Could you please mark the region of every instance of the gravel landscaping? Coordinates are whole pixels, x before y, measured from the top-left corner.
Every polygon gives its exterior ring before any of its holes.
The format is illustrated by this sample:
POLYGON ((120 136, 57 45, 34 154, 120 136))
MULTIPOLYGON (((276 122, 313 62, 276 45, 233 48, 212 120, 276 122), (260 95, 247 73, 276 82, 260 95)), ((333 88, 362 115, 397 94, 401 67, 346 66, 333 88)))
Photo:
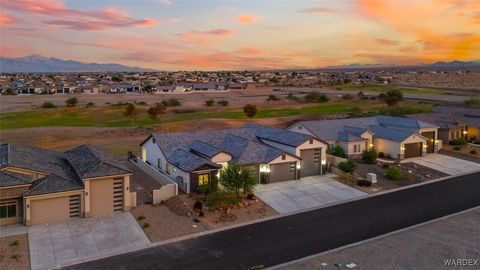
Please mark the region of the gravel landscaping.
POLYGON ((26 233, 21 235, 17 235, 0 238, 0 269, 30 269, 30 263, 28 247, 28 238, 26 233))

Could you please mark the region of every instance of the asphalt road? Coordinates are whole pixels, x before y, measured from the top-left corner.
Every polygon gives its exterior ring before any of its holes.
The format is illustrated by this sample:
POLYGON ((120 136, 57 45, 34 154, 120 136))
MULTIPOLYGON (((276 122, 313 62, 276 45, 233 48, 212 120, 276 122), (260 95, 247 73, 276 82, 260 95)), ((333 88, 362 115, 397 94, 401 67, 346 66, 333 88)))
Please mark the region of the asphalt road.
POLYGON ((98 260, 70 267, 69 269, 239 269, 259 269, 251 267, 260 266, 268 267, 360 241, 480 205, 480 172, 457 177, 446 180, 329 207, 240 227, 183 241, 98 260))

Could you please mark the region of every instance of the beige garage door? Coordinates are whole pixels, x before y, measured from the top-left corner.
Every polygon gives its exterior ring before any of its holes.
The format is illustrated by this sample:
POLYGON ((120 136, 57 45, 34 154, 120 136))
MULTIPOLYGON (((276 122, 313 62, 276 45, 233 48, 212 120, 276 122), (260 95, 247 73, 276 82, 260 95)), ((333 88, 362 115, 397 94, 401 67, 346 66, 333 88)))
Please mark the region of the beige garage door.
POLYGON ((321 151, 320 147, 315 149, 301 150, 300 152, 300 156, 302 159, 302 167, 300 173, 302 177, 310 176, 315 175, 319 175, 321 171, 320 165, 321 155, 321 151))
POLYGON ((104 180, 90 180, 91 210, 92 216, 98 216, 113 213, 113 203, 114 199, 113 194, 114 194, 113 187, 113 179, 108 179, 104 180))
POLYGON ((278 182, 284 181, 295 180, 296 170, 296 166, 295 162, 288 162, 290 163, 286 163, 274 164, 270 165, 270 176, 269 183, 278 182))
POLYGON ((31 220, 32 224, 36 224, 56 222, 65 220, 70 217, 70 212, 69 197, 68 196, 64 197, 40 200, 32 200, 30 203, 30 210, 31 220))

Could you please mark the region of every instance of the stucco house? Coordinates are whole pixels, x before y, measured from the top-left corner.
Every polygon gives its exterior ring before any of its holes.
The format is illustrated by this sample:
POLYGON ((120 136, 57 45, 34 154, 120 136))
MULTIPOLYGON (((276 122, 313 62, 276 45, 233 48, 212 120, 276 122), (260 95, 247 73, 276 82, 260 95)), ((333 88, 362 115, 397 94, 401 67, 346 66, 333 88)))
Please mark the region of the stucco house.
POLYGON ((342 147, 348 157, 353 157, 361 155, 365 151, 373 148, 377 151, 396 159, 424 156, 428 153, 436 153, 441 147, 441 142, 437 141, 438 131, 438 126, 422 121, 400 117, 382 116, 374 116, 376 117, 338 119, 332 120, 302 121, 295 124, 288 128, 289 131, 310 135, 327 142, 331 148, 337 145, 342 147))
POLYGON ((282 129, 258 125, 247 125, 241 128, 191 132, 161 133, 154 133, 144 140, 140 145, 142 149, 142 160, 146 162, 169 178, 177 183, 180 189, 187 193, 196 192, 199 185, 208 184, 217 179, 219 170, 231 163, 239 164, 250 169, 259 183, 265 184, 275 182, 292 180, 311 175, 325 174, 325 153, 327 144, 320 140, 308 135, 292 132, 282 129))
POLYGON ((64 153, 57 152, 26 145, 8 144, 1 144, 0 149, 0 225, 19 223, 29 225, 66 220, 72 217, 87 217, 98 216, 112 213, 116 211, 129 211, 132 205, 132 195, 129 190, 131 172, 117 164, 103 153, 85 145, 75 148, 64 153))

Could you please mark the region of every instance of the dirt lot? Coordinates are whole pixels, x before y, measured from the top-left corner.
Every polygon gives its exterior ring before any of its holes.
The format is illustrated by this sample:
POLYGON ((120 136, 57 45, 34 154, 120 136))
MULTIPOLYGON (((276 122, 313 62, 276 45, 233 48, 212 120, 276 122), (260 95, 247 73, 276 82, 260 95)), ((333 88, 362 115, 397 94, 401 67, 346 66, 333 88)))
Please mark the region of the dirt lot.
POLYGON ((475 89, 480 91, 480 72, 476 71, 466 73, 466 72, 437 73, 409 73, 395 74, 394 83, 405 85, 427 87, 445 88, 448 89, 452 88, 461 89, 475 89))
POLYGON ((30 263, 28 245, 28 238, 27 234, 11 236, 0 238, 0 269, 30 269, 30 263))
POLYGON ((394 189, 400 187, 428 181, 447 176, 448 174, 423 166, 410 162, 398 164, 402 169, 409 172, 413 177, 409 180, 391 180, 386 177, 386 169, 382 166, 386 163, 378 162, 375 164, 368 164, 360 162, 357 162, 357 167, 354 174, 355 178, 366 178, 367 173, 375 173, 377 176, 377 183, 370 187, 359 186, 352 182, 339 177, 339 181, 346 184, 368 193, 374 193, 386 190, 394 189))
POLYGON ((205 210, 205 217, 200 217, 197 213, 193 211, 193 205, 197 199, 203 199, 197 195, 187 195, 183 194, 170 199, 161 205, 144 204, 132 210, 133 214, 151 241, 155 242, 191 234, 222 227, 245 222, 271 216, 277 215, 277 212, 260 200, 244 200, 241 206, 235 208, 230 211, 227 219, 222 213, 222 211, 213 211, 205 210))

